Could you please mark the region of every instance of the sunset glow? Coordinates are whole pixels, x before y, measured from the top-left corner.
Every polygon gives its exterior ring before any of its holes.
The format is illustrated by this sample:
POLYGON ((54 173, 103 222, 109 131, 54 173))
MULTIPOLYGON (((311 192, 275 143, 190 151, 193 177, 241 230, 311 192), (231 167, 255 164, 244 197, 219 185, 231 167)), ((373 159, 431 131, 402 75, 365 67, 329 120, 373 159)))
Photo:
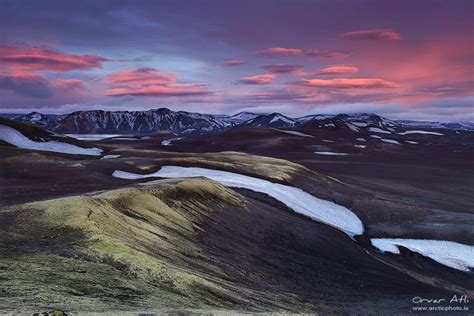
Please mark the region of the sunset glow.
POLYGON ((323 112, 374 112, 396 118, 436 119, 446 121, 474 119, 472 112, 473 90, 473 30, 471 16, 473 5, 472 1, 437 2, 383 1, 354 1, 345 11, 342 4, 331 1, 269 1, 235 2, 203 1, 189 2, 159 1, 155 2, 89 1, 74 2, 38 1, 2 1, 0 13, 0 110, 5 113, 16 113, 36 110, 48 113, 61 113, 87 109, 132 110, 166 107, 183 110, 232 114, 240 111, 269 112, 276 111, 295 116, 323 112))

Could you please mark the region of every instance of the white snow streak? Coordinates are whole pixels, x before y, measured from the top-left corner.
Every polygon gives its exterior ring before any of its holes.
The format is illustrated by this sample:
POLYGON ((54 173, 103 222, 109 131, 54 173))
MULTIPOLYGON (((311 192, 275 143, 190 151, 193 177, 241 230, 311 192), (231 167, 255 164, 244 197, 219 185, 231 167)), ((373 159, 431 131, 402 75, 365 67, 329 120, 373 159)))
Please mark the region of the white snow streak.
POLYGON ((99 140, 116 137, 122 136, 123 135, 115 134, 67 134, 65 135, 80 140, 92 141, 99 140))
POLYGON ((411 131, 407 131, 398 133, 400 135, 418 134, 435 135, 440 136, 444 136, 444 134, 436 132, 427 131, 419 130, 409 130, 411 131))
POLYGON ((284 133, 285 133, 297 136, 305 137, 309 137, 314 138, 314 136, 306 134, 296 131, 283 130, 277 129, 273 129, 284 133))
POLYGON ((114 177, 129 179, 138 179, 152 177, 175 178, 200 177, 205 177, 218 182, 229 187, 243 188, 267 194, 271 197, 283 203, 294 211, 307 216, 316 221, 321 222, 336 228, 344 232, 350 236, 361 235, 364 230, 363 225, 359 218, 352 212, 346 208, 335 203, 317 198, 306 192, 298 188, 271 182, 257 178, 224 171, 193 167, 163 166, 160 170, 154 173, 146 175, 135 174, 117 170, 113 174, 114 177))
POLYGON ((339 156, 350 155, 347 153, 336 152, 332 152, 316 151, 318 152, 313 152, 320 155, 335 155, 339 156))
POLYGON ((382 137, 381 141, 388 143, 395 144, 400 144, 398 141, 389 139, 383 139, 382 137))
POLYGON ((379 128, 374 127, 370 127, 368 130, 371 132, 380 133, 389 134, 393 134, 389 131, 383 130, 379 128))
POLYGON ((179 140, 184 138, 181 137, 176 138, 166 139, 161 142, 161 145, 165 146, 169 146, 173 144, 170 144, 174 141, 179 140))
POLYGON ((346 126, 353 131, 358 132, 359 132, 359 128, 354 125, 350 123, 345 122, 346 126))
POLYGON ((118 158, 121 156, 119 155, 105 155, 100 159, 102 160, 113 159, 118 158))
POLYGON ((83 155, 100 156, 102 152, 102 149, 96 148, 84 148, 74 145, 66 143, 56 141, 38 142, 31 140, 25 136, 17 130, 10 127, 4 125, 0 125, 0 140, 4 141, 10 144, 20 148, 36 150, 62 153, 83 155))
POLYGON ((398 246, 402 246, 428 257, 444 265, 463 271, 469 271, 469 267, 474 268, 474 246, 467 245, 449 241, 416 239, 404 239, 398 238, 394 239, 386 238, 373 238, 371 241, 373 246, 384 252, 390 252, 396 254, 401 254, 398 246))

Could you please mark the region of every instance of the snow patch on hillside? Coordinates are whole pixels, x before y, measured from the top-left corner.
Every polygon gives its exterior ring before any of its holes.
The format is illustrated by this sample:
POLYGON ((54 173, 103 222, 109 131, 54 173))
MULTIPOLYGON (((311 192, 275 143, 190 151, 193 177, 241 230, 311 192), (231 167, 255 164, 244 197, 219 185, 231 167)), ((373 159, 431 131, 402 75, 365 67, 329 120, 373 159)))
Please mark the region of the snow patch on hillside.
POLYGON ((0 125, 0 140, 20 148, 43 151, 55 152, 62 153, 82 155, 100 156, 102 154, 102 150, 98 148, 84 148, 74 145, 66 143, 56 141, 38 142, 31 140, 25 136, 17 130, 10 127, 4 125, 0 125))
POLYGON ((398 141, 390 139, 383 139, 382 137, 381 141, 388 143, 395 144, 400 144, 398 141))
POLYGON ((138 179, 151 177, 174 178, 205 177, 218 182, 228 187, 243 188, 267 194, 271 197, 283 203, 297 213, 305 215, 316 221, 321 222, 336 228, 344 232, 350 236, 361 235, 364 231, 363 225, 360 219, 352 212, 348 209, 335 203, 317 198, 306 192, 298 188, 271 182, 257 178, 230 172, 203 168, 191 167, 163 166, 159 171, 147 175, 143 175, 116 170, 113 174, 114 177, 126 179, 138 179))
POLYGON ((295 122, 283 116, 278 114, 279 115, 276 115, 271 119, 270 124, 278 121, 282 121, 286 123, 288 123, 292 125, 295 123, 295 122))
POLYGON ((304 137, 309 137, 314 138, 314 136, 306 134, 296 131, 283 130, 277 129, 273 129, 284 133, 285 133, 297 136, 304 137))
POLYGON ((345 122, 346 126, 350 129, 355 132, 359 132, 359 128, 354 125, 350 123, 345 122))
POLYGON ((373 246, 384 252, 390 252, 396 254, 401 254, 398 246, 402 246, 414 252, 419 253, 436 261, 446 266, 463 271, 469 271, 469 268, 474 268, 474 246, 466 245, 450 241, 434 240, 412 239, 404 239, 398 238, 394 239, 386 238, 373 238, 371 241, 373 246))
POLYGON ((318 152, 313 152, 319 155, 331 155, 342 156, 349 155, 348 153, 336 152, 332 152, 320 151, 316 151, 318 152))
POLYGON ((166 139, 161 142, 161 145, 166 146, 170 146, 173 141, 177 141, 178 140, 183 139, 183 137, 180 137, 176 138, 166 139))
POLYGON ((119 155, 105 155, 101 158, 99 159, 103 160, 112 159, 118 158, 121 156, 119 155))
POLYGON ((390 131, 383 130, 379 128, 374 127, 370 127, 369 130, 371 132, 377 133, 392 134, 390 131))
POLYGON ((368 124, 364 122, 351 122, 352 124, 358 127, 367 127, 368 124))
POLYGON ((443 136, 444 136, 444 134, 436 132, 427 131, 419 130, 409 130, 411 131, 407 131, 398 133, 400 135, 418 134, 432 135, 443 136))
POLYGON ((123 136, 119 134, 64 134, 67 136, 78 139, 79 140, 92 141, 99 140, 116 137, 123 136))

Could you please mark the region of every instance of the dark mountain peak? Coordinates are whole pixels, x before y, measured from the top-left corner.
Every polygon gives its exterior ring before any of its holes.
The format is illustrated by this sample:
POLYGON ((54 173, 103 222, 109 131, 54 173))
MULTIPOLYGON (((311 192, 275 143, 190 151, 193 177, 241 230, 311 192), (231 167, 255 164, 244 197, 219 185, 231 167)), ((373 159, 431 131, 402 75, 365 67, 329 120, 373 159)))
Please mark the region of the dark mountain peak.
POLYGON ((246 111, 242 111, 238 113, 231 116, 247 115, 248 114, 253 115, 257 115, 255 116, 262 114, 266 114, 264 113, 257 113, 246 111))
POLYGON ((159 107, 161 108, 151 109, 143 112, 156 112, 161 114, 165 114, 176 113, 174 112, 168 108, 164 107, 159 107))
POLYGON ((256 116, 256 117, 245 122, 242 124, 248 125, 264 127, 291 127, 295 126, 297 122, 293 119, 276 112, 268 114, 263 114, 256 116))

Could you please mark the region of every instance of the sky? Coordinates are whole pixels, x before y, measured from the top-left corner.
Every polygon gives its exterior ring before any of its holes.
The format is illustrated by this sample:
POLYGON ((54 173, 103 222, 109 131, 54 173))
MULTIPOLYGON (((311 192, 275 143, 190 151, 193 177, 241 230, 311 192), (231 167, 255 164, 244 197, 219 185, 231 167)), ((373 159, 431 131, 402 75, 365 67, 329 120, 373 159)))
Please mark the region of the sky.
POLYGON ((0 0, 0 113, 22 113, 36 111, 47 113, 66 113, 83 110, 139 110, 163 107, 180 110, 219 114, 232 114, 242 111, 262 113, 277 112, 294 117, 319 113, 342 113, 373 112, 390 118, 447 121, 474 121, 474 1, 452 0, 402 0, 370 1, 348 0, 214 0, 98 1, 0 0))

